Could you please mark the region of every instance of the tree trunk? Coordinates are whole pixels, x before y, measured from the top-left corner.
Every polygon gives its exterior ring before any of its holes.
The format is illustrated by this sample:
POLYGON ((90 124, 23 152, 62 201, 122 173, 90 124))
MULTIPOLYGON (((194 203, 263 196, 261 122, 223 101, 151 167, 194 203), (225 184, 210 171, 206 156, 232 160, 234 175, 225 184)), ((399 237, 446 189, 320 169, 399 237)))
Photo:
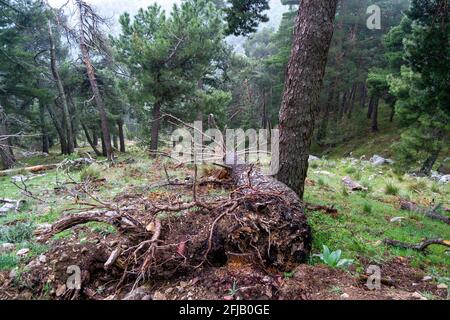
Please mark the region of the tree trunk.
POLYGON ((357 84, 355 82, 352 87, 352 88, 349 101, 348 104, 347 111, 348 119, 351 119, 354 105, 355 101, 357 88, 357 84))
POLYGON ((333 33, 333 26, 338 0, 302 0, 300 4, 296 21, 293 45, 290 60, 288 66, 282 105, 280 113, 280 167, 278 178, 298 194, 301 200, 303 198, 305 181, 308 169, 308 161, 312 137, 314 130, 316 116, 318 112, 318 103, 327 61, 327 57, 333 33))
POLYGON ((113 146, 115 150, 118 150, 119 149, 118 136, 115 134, 113 134, 112 138, 113 142, 113 146))
POLYGON ((161 105, 159 101, 156 101, 153 107, 152 116, 151 137, 151 142, 150 151, 155 154, 157 152, 158 148, 159 133, 161 122, 161 105))
POLYGON ((42 152, 48 154, 49 152, 49 138, 47 125, 45 119, 45 107, 43 103, 39 101, 39 115, 41 131, 42 148, 42 152))
POLYGON ((371 128, 372 132, 377 132, 379 131, 378 124, 378 117, 379 101, 379 97, 377 96, 372 107, 371 122, 372 123, 371 128))
POLYGON ((7 117, 4 110, 0 104, 0 155, 3 169, 9 169, 13 167, 16 161, 10 143, 9 132, 8 128, 7 117))
POLYGON ((375 94, 374 96, 373 94, 370 98, 369 103, 367 115, 367 118, 370 119, 372 118, 372 113, 373 111, 376 98, 375 94))
POLYGON ((48 104, 49 105, 46 105, 48 111, 53 122, 59 137, 60 142, 61 152, 64 155, 68 154, 67 141, 67 139, 64 131, 60 122, 52 105, 48 104))
POLYGON ((94 151, 97 156, 101 156, 102 154, 97 148, 90 136, 89 131, 85 124, 82 121, 81 124, 82 128, 91 147, 94 151))
POLYGON ((328 125, 330 113, 331 108, 334 97, 334 94, 336 85, 336 81, 334 81, 330 90, 327 100, 319 127, 317 135, 317 141, 319 142, 323 141, 326 137, 327 135, 328 125))
POLYGON ((113 160, 113 153, 111 143, 111 139, 110 135, 108 119, 106 109, 98 87, 97 81, 95 76, 95 72, 91 61, 87 44, 85 39, 84 20, 82 4, 83 3, 79 2, 79 19, 80 27, 79 34, 79 43, 82 56, 83 63, 85 64, 90 84, 99 113, 101 122, 102 134, 105 150, 106 156, 109 162, 113 160))
MULTIPOLYGON (((103 156, 107 157, 107 152, 105 140, 103 135, 101 135, 101 139, 102 153, 103 156)), ((108 140, 110 140, 109 138, 108 140)))
POLYGON ((125 139, 123 127, 124 124, 122 119, 121 118, 118 122, 118 130, 119 140, 120 148, 120 152, 124 153, 126 152, 125 139))
POLYGON ((93 145, 97 147, 98 145, 98 139, 97 130, 95 129, 93 129, 92 132, 93 145))
POLYGON ((366 105, 367 95, 367 88, 364 82, 361 86, 361 94, 360 105, 361 109, 364 109, 366 105))
POLYGON ((441 150, 439 149, 437 149, 428 157, 422 166, 421 170, 420 168, 420 173, 426 176, 429 176, 431 173, 431 171, 438 158, 439 154, 441 150))
POLYGON ((57 86, 61 103, 63 114, 63 121, 66 133, 67 141, 67 153, 71 155, 74 151, 74 145, 72 124, 67 99, 61 78, 59 73, 59 69, 56 54, 56 48, 52 30, 52 26, 50 20, 47 20, 48 26, 48 31, 50 46, 51 68, 52 74, 57 86))

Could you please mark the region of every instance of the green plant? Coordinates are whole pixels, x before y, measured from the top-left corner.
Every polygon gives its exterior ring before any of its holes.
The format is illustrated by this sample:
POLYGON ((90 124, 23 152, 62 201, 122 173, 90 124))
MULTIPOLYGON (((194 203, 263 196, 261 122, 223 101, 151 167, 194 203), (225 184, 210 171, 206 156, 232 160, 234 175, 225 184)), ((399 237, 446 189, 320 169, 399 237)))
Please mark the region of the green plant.
POLYGON ((370 203, 366 202, 365 204, 364 202, 363 211, 363 212, 368 214, 372 213, 372 205, 370 203))
POLYGON ((342 288, 341 288, 338 286, 334 286, 330 288, 330 292, 336 294, 340 295, 344 293, 343 292, 342 288))
POLYGON ((332 251, 325 245, 323 245, 323 252, 320 254, 314 255, 318 257, 323 261, 321 262, 323 262, 330 267, 335 268, 344 268, 352 264, 353 264, 353 260, 349 259, 341 259, 342 254, 341 250, 332 251))
POLYGON ((19 243, 29 240, 33 238, 34 227, 32 223, 17 223, 12 226, 0 226, 0 242, 19 243))
POLYGON ((291 271, 289 272, 284 272, 284 277, 287 278, 293 278, 295 274, 295 271, 291 271))
POLYGON ((83 181, 93 181, 97 180, 101 178, 101 173, 99 169, 91 165, 91 166, 86 167, 81 171, 80 175, 80 179, 83 181))
POLYGON ((420 193, 424 192, 425 189, 427 189, 427 184, 426 182, 421 180, 422 181, 418 181, 409 185, 408 188, 411 191, 416 193, 420 193))
POLYGON ((0 271, 6 270, 10 270, 17 266, 17 259, 15 255, 7 254, 9 255, 0 255, 0 271))
POLYGON ((385 186, 385 188, 384 190, 386 195, 391 195, 395 196, 399 194, 400 189, 394 184, 392 182, 388 182, 385 186))
POLYGON ((237 293, 240 290, 237 287, 237 282, 235 281, 234 280, 232 286, 228 291, 228 295, 232 297, 234 297, 237 293))

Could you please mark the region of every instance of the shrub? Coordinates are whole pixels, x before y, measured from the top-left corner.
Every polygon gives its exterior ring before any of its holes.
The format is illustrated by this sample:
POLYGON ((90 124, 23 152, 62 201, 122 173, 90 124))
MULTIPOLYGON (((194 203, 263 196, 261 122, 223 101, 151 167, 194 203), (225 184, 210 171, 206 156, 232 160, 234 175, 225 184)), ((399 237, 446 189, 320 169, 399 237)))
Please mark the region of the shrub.
POLYGON ((395 196, 398 195, 400 190, 396 185, 391 182, 390 182, 385 185, 385 194, 387 195, 391 195, 395 196))
POLYGON ((372 205, 370 203, 366 202, 363 207, 363 212, 368 214, 372 213, 372 205))
POLYGON ((0 227, 0 242, 19 243, 29 240, 33 238, 34 226, 30 223, 18 223, 12 226, 0 227))
POLYGON ((99 169, 91 165, 91 166, 86 167, 81 171, 80 175, 80 179, 83 181, 93 181, 97 180, 101 178, 101 173, 99 169))
POLYGON ((427 187, 427 183, 426 182, 421 180, 422 181, 418 181, 409 185, 408 188, 411 191, 416 193, 420 193, 424 191, 427 187))

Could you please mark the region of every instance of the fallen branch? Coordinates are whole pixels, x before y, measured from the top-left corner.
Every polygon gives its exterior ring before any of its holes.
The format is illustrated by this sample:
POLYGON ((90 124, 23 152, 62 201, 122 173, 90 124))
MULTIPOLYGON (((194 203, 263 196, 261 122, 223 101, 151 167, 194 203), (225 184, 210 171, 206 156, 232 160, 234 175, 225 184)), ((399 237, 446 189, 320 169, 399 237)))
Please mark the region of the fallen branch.
POLYGON ((307 210, 314 211, 323 211, 328 214, 332 215, 333 217, 337 217, 338 215, 338 210, 333 206, 328 206, 316 205, 308 203, 305 203, 305 206, 307 210))
POLYGON ((21 168, 17 168, 0 171, 0 176, 6 176, 24 172, 24 171, 30 173, 36 173, 50 170, 55 169, 57 168, 59 164, 51 164, 47 165, 41 165, 29 167, 21 168))
POLYGON ((420 207, 420 206, 413 202, 406 200, 402 199, 400 202, 401 209, 416 212, 424 215, 432 219, 440 221, 450 225, 450 217, 445 216, 438 213, 438 210, 442 208, 442 204, 439 204, 427 209, 427 208, 420 207))
POLYGON ((418 244, 410 244, 398 241, 396 240, 386 239, 385 238, 384 243, 388 245, 400 248, 417 250, 422 252, 427 249, 428 246, 433 245, 442 245, 448 247, 450 247, 450 241, 446 240, 438 239, 429 239, 422 242, 418 244))

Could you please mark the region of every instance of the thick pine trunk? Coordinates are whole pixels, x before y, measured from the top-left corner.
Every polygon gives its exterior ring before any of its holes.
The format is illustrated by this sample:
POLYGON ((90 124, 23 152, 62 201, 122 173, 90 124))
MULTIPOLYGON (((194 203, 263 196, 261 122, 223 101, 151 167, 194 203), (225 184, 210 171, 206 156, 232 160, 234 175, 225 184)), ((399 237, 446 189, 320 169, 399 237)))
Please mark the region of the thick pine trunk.
POLYGON ((72 124, 67 99, 62 81, 59 73, 59 69, 56 54, 56 48, 52 30, 52 26, 50 20, 47 20, 48 26, 48 33, 50 45, 51 70, 53 77, 58 89, 59 96, 61 103, 63 114, 63 121, 66 133, 67 143, 67 153, 71 155, 74 151, 74 144, 72 124))
POLYGON ((16 161, 10 143, 9 133, 7 119, 6 115, 2 106, 0 104, 0 156, 3 168, 4 169, 9 169, 13 167, 16 161))
POLYGON ((312 137, 317 113, 319 98, 326 66, 328 53, 333 33, 333 26, 338 0, 302 0, 300 4, 296 20, 293 45, 285 82, 285 88, 280 116, 280 167, 278 178, 298 194, 302 200, 304 192, 304 185, 308 169, 308 161, 312 137))
POLYGON ((124 126, 124 123, 122 119, 121 118, 118 122, 118 131, 120 148, 120 152, 125 153, 126 151, 125 138, 123 126, 124 126))
POLYGON ((161 105, 159 101, 156 101, 153 107, 152 114, 151 139, 150 151, 154 154, 158 151, 158 146, 159 134, 161 122, 161 105))

